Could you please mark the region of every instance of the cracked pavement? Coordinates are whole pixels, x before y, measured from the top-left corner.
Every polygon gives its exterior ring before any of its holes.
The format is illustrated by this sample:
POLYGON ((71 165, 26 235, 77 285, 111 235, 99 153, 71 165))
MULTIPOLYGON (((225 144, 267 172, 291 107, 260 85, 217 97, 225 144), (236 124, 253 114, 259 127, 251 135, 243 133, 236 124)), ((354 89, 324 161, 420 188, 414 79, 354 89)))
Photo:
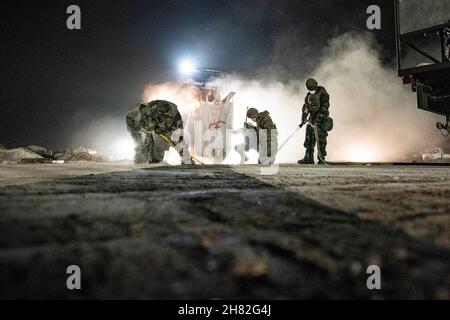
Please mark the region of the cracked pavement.
POLYGON ((78 163, 61 165, 0 165, 0 298, 115 299, 450 299, 450 169, 446 167, 396 166, 333 166, 323 167, 288 165, 281 166, 278 174, 271 176, 260 175, 259 166, 135 166, 131 165, 78 163), (74 292, 66 288, 66 268, 70 265, 80 265, 82 272, 82 290, 74 292), (380 265, 382 273, 382 291, 369 291, 366 285, 366 268, 371 265, 380 265))

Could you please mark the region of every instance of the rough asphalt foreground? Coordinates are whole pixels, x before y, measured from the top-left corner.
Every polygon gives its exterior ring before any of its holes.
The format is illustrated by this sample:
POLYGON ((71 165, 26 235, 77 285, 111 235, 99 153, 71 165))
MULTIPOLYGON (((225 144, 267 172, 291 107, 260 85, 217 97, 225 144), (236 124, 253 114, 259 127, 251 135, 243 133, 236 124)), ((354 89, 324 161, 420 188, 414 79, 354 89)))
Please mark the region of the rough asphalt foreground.
POLYGON ((388 166, 356 167, 342 166, 318 167, 283 166, 277 176, 261 176, 257 166, 231 167, 141 167, 106 164, 68 164, 64 165, 0 165, 0 298, 148 298, 152 299, 219 298, 295 299, 300 298, 427 298, 450 299, 450 167, 401 167, 388 166), (66 267, 75 264, 82 269, 82 292, 73 292, 66 289, 66 267), (382 291, 373 292, 366 288, 366 268, 372 264, 380 265, 382 272, 382 291))

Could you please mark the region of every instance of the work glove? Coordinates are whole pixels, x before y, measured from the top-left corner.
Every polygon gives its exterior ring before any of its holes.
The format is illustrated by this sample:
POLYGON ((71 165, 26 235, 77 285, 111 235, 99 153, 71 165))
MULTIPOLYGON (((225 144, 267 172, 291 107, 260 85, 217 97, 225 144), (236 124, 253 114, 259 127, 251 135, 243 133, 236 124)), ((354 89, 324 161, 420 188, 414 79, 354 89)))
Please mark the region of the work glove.
POLYGON ((303 128, 306 123, 307 122, 303 122, 299 125, 300 129, 303 128))
POLYGON ((246 123, 245 125, 245 129, 251 129, 256 130, 256 127, 250 124, 246 123))

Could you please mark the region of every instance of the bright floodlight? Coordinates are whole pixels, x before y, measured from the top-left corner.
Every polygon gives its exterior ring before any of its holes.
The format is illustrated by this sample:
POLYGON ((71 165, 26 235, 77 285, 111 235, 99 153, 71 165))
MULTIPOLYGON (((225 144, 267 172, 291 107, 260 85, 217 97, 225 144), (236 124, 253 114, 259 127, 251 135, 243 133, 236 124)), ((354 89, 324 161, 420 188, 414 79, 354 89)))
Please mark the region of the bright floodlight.
POLYGON ((179 66, 180 72, 185 75, 189 75, 195 72, 195 67, 194 63, 190 60, 188 59, 184 59, 180 62, 179 66))

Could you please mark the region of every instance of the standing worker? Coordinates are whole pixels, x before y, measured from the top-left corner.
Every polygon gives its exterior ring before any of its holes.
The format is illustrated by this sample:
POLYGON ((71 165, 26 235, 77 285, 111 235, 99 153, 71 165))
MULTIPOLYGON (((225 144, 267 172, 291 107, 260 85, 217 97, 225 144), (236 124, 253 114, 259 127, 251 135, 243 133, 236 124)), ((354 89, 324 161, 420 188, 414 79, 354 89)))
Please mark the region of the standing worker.
POLYGON ((306 83, 306 87, 309 91, 305 99, 305 103, 302 110, 302 123, 300 124, 300 128, 307 124, 305 141, 304 146, 306 149, 305 158, 297 162, 300 164, 314 164, 314 149, 317 142, 318 149, 318 165, 325 165, 327 153, 326 151, 328 134, 333 128, 333 119, 329 117, 330 98, 325 88, 318 85, 318 82, 314 79, 308 79, 306 83))

